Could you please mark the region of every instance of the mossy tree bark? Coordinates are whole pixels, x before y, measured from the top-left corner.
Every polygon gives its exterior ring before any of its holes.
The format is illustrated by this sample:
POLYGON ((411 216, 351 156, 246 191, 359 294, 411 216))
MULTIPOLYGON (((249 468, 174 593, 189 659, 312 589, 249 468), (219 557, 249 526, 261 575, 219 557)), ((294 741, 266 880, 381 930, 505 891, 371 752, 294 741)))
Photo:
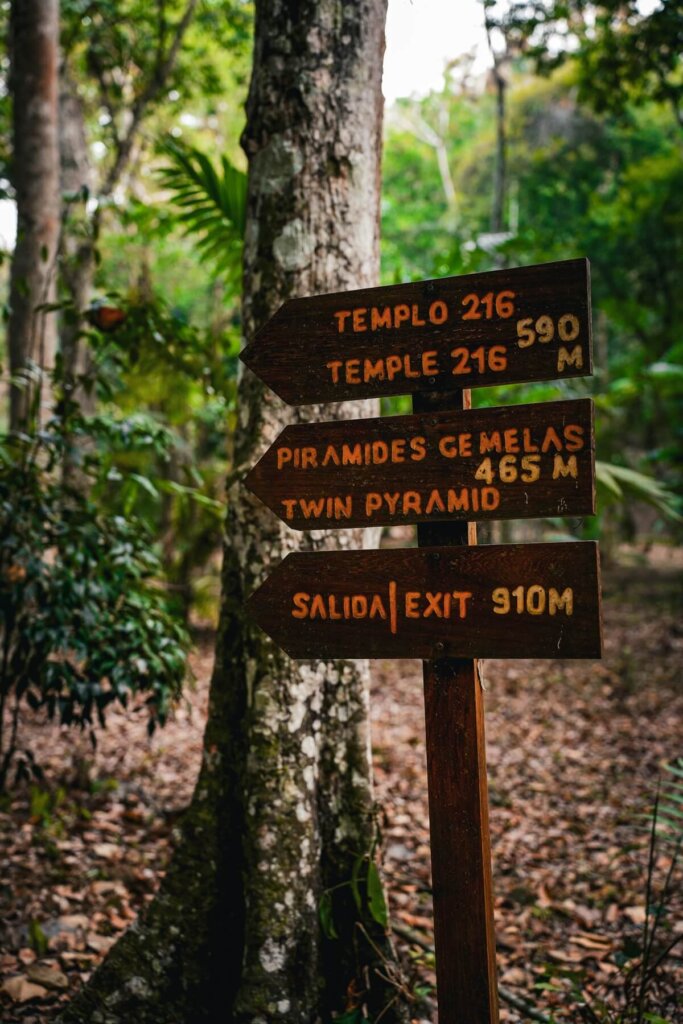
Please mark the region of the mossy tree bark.
MULTIPOLYGON (((388 1022, 408 1019, 399 988, 380 979, 395 968, 390 943, 379 926, 360 920, 349 886, 354 860, 371 849, 375 831, 369 755, 367 665, 360 663, 294 663, 243 617, 244 599, 282 557, 303 544, 316 549, 361 544, 362 532, 314 533, 302 540, 238 485, 230 492, 225 544, 222 608, 202 770, 175 855, 159 895, 143 920, 127 933, 64 1016, 64 1022, 231 1021, 257 1024, 274 1021, 311 1024, 347 1007, 348 992, 363 992, 372 1017, 388 1022), (338 940, 325 939, 320 929, 319 906, 323 891, 331 891, 338 940)), ((248 218, 245 245, 244 324, 247 339, 289 297, 376 284, 382 107, 381 80, 386 0, 257 0, 254 63, 243 143, 249 162, 248 218)), ((239 387, 239 426, 235 442, 235 466, 247 469, 287 423, 368 415, 376 411, 370 402, 290 410, 248 372, 239 387)))

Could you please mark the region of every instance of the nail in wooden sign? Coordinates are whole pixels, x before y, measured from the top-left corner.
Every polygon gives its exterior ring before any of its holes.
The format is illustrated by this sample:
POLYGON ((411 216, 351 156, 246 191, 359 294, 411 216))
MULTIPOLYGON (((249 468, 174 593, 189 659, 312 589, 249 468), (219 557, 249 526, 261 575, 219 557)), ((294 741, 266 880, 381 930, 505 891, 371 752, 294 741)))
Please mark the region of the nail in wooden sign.
POLYGON ((296 529, 337 528, 457 519, 474 520, 564 516, 594 514, 594 471, 593 407, 590 399, 476 410, 287 426, 245 479, 246 485, 287 524, 296 529))
POLYGON ((597 545, 591 541, 553 544, 503 545, 458 548, 448 547, 397 550, 294 553, 286 557, 248 601, 247 608, 259 626, 291 656, 299 658, 531 658, 593 658, 601 655, 600 593, 597 545))
POLYGON ((245 364, 287 403, 293 405, 430 391, 449 391, 480 386, 584 376, 592 373, 591 324, 588 260, 582 259, 290 300, 284 304, 240 355, 245 364))

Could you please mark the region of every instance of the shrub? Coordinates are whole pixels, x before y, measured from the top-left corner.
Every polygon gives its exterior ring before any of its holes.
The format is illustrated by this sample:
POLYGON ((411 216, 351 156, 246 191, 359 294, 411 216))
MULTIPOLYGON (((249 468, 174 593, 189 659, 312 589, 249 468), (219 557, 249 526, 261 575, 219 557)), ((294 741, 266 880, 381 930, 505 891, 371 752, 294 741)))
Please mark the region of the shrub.
POLYGON ((35 763, 29 750, 17 758, 19 713, 23 702, 63 723, 92 728, 104 724, 106 709, 115 701, 125 707, 138 694, 146 706, 150 732, 165 721, 171 702, 179 694, 185 671, 188 637, 169 610, 162 591, 156 582, 161 568, 147 529, 137 520, 104 512, 89 496, 81 481, 69 484, 61 470, 67 440, 63 420, 53 419, 44 430, 6 440, 0 451, 0 791, 4 790, 13 760, 20 774, 35 763))

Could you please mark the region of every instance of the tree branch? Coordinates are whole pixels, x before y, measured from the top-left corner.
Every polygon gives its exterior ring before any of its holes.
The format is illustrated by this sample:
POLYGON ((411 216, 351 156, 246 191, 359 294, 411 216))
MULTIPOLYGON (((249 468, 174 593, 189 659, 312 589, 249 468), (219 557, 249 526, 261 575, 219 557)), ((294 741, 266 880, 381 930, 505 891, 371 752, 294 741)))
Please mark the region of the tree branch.
POLYGON ((124 135, 118 139, 116 156, 103 185, 100 194, 105 197, 111 195, 130 157, 135 139, 145 112, 149 105, 154 102, 167 81, 175 66, 182 42, 194 14, 198 0, 189 0, 184 13, 176 28, 168 53, 164 55, 160 50, 154 71, 147 84, 138 95, 133 104, 130 122, 124 135))

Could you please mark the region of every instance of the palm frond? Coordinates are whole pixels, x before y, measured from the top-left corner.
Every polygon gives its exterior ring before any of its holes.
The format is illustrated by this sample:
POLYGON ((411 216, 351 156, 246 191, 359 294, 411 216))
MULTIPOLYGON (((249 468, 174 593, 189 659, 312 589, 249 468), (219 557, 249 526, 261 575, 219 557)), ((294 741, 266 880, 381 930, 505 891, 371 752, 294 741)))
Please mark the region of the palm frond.
POLYGON ((622 501, 629 497, 642 501, 654 507, 666 518, 672 521, 683 522, 683 516, 679 513, 677 496, 668 490, 655 478, 627 467, 596 460, 596 482, 604 500, 608 502, 622 501))
POLYGON ((213 264, 219 272, 233 278, 239 274, 246 215, 247 176, 222 155, 218 169, 204 152, 195 147, 169 140, 164 143, 162 148, 170 163, 158 171, 162 184, 173 193, 173 202, 179 208, 178 221, 184 234, 194 238, 200 256, 213 264))

